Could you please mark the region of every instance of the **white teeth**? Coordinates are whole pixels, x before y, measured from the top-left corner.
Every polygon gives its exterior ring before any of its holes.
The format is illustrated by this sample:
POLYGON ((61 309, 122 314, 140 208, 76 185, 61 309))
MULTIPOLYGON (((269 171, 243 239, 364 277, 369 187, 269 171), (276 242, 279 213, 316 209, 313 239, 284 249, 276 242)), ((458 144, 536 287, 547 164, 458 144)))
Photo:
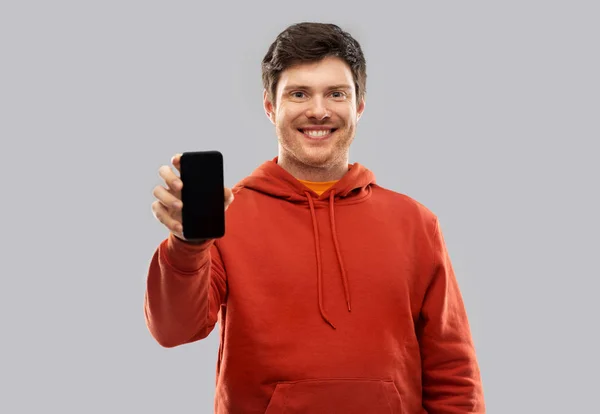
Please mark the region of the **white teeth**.
POLYGON ((331 130, 318 130, 320 131, 312 130, 304 130, 304 133, 312 137, 322 137, 327 135, 331 133, 331 130))

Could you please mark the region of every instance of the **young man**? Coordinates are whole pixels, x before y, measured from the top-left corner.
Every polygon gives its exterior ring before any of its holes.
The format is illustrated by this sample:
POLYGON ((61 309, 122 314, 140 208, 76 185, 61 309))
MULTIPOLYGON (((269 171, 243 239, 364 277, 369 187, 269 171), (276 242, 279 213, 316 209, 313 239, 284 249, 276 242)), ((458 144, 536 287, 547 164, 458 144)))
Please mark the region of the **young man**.
MULTIPOLYGON (((465 309, 436 215, 408 196, 377 186, 373 173, 358 163, 348 164, 348 151, 365 104, 366 65, 359 43, 335 25, 307 23, 290 26, 277 37, 263 60, 264 109, 275 127, 279 143, 278 156, 262 165, 225 194, 227 232, 224 238, 193 244, 184 240, 181 231, 180 181, 170 167, 160 167, 166 186, 155 188, 154 216, 171 231, 153 255, 148 276, 145 306, 146 323, 153 337, 164 347, 174 347, 206 338, 220 321, 220 345, 218 354, 215 413, 345 413, 461 414, 485 412, 481 378, 465 309)), ((172 158, 173 167, 179 170, 179 156, 172 158)))

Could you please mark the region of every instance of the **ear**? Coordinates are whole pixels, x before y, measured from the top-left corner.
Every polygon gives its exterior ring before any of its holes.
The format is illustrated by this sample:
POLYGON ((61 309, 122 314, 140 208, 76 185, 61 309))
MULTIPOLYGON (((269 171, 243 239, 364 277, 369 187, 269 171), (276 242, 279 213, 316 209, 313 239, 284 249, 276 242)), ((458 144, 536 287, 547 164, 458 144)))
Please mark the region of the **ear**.
POLYGON ((359 120, 363 113, 366 105, 365 97, 363 96, 357 109, 357 121, 359 120))
POLYGON ((268 96, 266 89, 264 89, 263 92, 263 104, 265 112, 267 116, 274 125, 275 123, 275 108, 268 96))

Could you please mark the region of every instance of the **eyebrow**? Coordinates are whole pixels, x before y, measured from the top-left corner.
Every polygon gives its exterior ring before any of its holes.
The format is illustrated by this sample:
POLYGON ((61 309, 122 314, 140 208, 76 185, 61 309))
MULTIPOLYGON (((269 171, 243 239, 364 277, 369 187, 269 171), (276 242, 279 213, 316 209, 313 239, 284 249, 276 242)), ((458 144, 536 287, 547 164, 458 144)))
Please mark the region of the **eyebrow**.
MULTIPOLYGON (((299 89, 308 90, 312 90, 312 88, 308 86, 304 85, 287 85, 282 91, 287 92, 291 90, 299 89)), ((327 88, 329 90, 339 89, 344 90, 354 90, 353 86, 346 84, 337 84, 339 85, 334 85, 327 88)))

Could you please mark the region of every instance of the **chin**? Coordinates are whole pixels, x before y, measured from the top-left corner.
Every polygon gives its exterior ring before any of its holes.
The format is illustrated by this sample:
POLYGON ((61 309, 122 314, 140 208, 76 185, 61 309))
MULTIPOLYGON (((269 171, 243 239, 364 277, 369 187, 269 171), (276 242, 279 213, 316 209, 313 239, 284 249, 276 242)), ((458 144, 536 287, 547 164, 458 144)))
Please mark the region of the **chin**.
POLYGON ((315 154, 313 155, 306 153, 301 156, 297 158, 304 164, 313 167, 324 168, 335 164, 334 158, 329 154, 315 154))

